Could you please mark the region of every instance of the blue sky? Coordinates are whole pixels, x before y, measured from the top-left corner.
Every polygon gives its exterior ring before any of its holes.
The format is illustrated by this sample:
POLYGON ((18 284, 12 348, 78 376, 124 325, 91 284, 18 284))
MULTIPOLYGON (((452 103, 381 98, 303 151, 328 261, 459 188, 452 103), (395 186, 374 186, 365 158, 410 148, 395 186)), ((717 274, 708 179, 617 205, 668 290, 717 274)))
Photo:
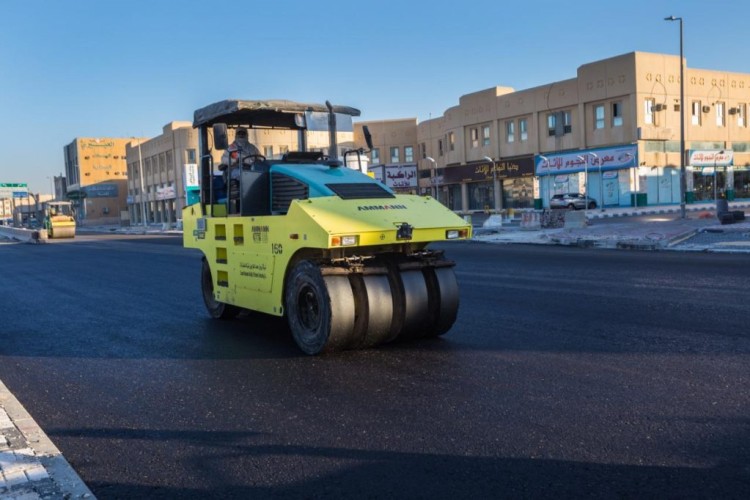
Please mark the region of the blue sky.
POLYGON ((27 182, 32 192, 50 193, 50 177, 64 172, 63 147, 76 137, 158 136, 163 125, 174 120, 191 120, 194 109, 225 98, 264 99, 278 98, 310 102, 330 101, 362 109, 362 120, 438 116, 457 103, 461 95, 498 85, 522 89, 573 77, 581 64, 636 50, 676 54, 680 51, 678 24, 664 22, 665 15, 683 16, 685 23, 685 54, 690 67, 750 73, 750 58, 747 43, 750 3, 746 0, 683 1, 639 0, 616 2, 605 0, 504 2, 495 0, 450 1, 436 0, 419 2, 384 0, 378 2, 291 0, 217 2, 185 0, 116 1, 98 0, 2 0, 0 12, 0 182, 27 182))

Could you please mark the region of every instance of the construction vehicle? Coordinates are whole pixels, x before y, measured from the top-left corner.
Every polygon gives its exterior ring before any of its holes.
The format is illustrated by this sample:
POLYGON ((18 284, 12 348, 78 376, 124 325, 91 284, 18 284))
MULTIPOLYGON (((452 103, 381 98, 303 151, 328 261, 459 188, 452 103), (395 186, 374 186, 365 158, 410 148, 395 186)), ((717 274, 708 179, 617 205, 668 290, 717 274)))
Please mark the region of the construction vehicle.
POLYGON ((72 204, 66 201, 50 201, 44 203, 44 225, 49 239, 66 238, 75 238, 76 224, 72 204))
MULTIPOLYGON (((363 148, 344 151, 342 162, 338 157, 337 130, 352 130, 351 119, 361 113, 352 107, 276 101, 225 100, 195 111, 193 126, 199 130, 200 166, 200 201, 183 209, 184 246, 202 251, 201 285, 203 300, 211 318, 230 319, 245 309, 285 317, 297 345, 307 354, 374 346, 402 338, 430 337, 445 334, 457 319, 459 292, 452 261, 427 246, 433 242, 471 238, 471 226, 431 196, 396 195, 387 186, 356 169, 343 166, 366 153, 363 148), (238 159, 239 179, 216 174, 212 152, 228 148, 228 131, 238 127, 288 130, 297 140, 298 151, 286 153, 280 160, 256 155, 238 159), (309 134, 327 132, 330 153, 307 150, 309 134)), ((369 149, 373 149, 369 131, 364 130, 369 149)))

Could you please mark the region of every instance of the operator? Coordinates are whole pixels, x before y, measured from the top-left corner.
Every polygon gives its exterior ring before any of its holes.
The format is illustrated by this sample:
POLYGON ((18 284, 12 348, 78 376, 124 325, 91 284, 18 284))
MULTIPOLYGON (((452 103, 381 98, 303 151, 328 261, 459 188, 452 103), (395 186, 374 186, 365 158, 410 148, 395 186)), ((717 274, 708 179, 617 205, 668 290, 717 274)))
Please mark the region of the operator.
MULTIPOLYGON (((221 163, 218 169, 225 171, 229 166, 229 179, 239 179, 240 173, 239 165, 240 155, 244 164, 246 159, 250 158, 254 155, 260 155, 259 149, 248 141, 248 132, 246 128, 238 128, 235 134, 235 140, 229 146, 222 156, 221 163)), ((226 172, 224 172, 226 180, 226 172)))

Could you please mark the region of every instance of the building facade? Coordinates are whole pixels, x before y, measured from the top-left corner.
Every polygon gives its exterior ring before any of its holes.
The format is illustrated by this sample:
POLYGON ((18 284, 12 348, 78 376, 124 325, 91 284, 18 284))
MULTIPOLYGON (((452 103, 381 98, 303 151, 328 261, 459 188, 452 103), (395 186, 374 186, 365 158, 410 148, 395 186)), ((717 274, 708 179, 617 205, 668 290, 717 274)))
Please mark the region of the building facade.
POLYGON ((367 126, 372 137, 373 147, 367 158, 369 172, 376 178, 398 193, 417 193, 419 186, 418 182, 417 153, 417 118, 412 118, 401 119, 357 122, 354 126, 354 142, 364 148, 366 144, 362 127, 367 126))
POLYGON ((125 148, 130 139, 122 138, 77 138, 64 147, 66 184, 65 189, 65 197, 73 202, 79 225, 120 224, 127 216, 126 192, 127 188, 127 174, 125 148))
MULTIPOLYGON (((680 203, 680 160, 686 163, 686 202, 720 199, 750 199, 750 132, 747 113, 750 100, 750 75, 685 67, 685 151, 680 152, 680 57, 670 55, 635 52, 579 66, 576 77, 521 91, 506 87, 496 87, 461 96, 458 105, 447 109, 442 116, 419 123, 416 127, 420 194, 431 194, 457 212, 548 206, 551 195, 566 192, 585 192, 603 207, 680 203)), ((400 128, 383 121, 388 143, 410 142, 398 136, 400 128)), ((376 151, 373 163, 384 153, 376 151)), ((357 137, 358 146, 365 142, 357 137)))

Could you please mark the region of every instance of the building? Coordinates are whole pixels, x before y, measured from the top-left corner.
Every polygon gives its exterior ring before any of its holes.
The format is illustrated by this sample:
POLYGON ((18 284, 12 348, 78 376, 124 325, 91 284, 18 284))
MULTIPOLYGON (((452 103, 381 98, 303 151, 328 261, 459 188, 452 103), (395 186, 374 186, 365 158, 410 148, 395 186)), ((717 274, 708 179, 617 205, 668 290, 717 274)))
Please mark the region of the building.
POLYGON ((417 119, 414 118, 359 122, 354 125, 354 143, 365 146, 363 127, 367 126, 372 137, 373 147, 367 158, 369 172, 376 178, 397 192, 406 193, 416 193, 418 189, 417 150, 417 119))
MULTIPOLYGON (((458 105, 447 109, 442 116, 419 123, 416 128, 418 148, 419 189, 422 194, 433 193, 450 208, 459 212, 548 206, 551 195, 566 192, 585 192, 603 207, 680 203, 680 57, 670 55, 635 52, 579 66, 574 78, 519 91, 506 87, 496 87, 461 96, 458 105)), ((720 199, 750 199, 750 133, 747 114, 750 101, 750 75, 685 67, 685 127, 686 202, 720 199)), ((383 121, 388 143, 408 143, 400 126, 383 121)), ((379 147, 371 161, 376 162, 382 153, 379 147)))
POLYGON ((64 197, 73 201, 79 225, 119 224, 127 219, 127 172, 125 156, 125 145, 132 139, 126 138, 77 138, 64 147, 66 188, 64 197))

